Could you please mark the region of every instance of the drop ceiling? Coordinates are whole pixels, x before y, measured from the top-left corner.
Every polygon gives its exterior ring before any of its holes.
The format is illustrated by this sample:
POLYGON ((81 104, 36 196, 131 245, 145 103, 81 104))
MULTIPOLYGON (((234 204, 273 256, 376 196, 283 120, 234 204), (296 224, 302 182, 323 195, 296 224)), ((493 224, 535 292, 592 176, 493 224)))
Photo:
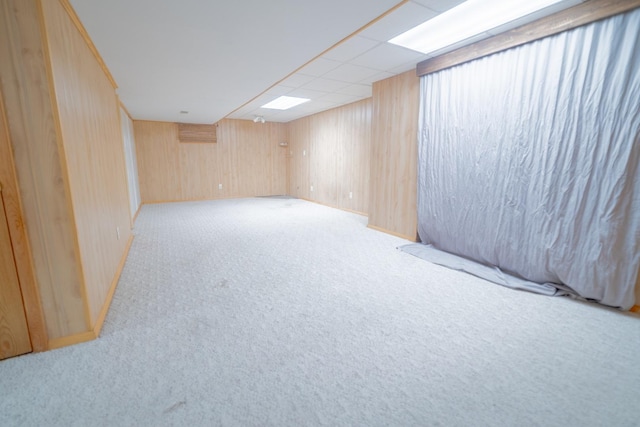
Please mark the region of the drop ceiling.
POLYGON ((320 2, 299 0, 243 1, 183 0, 179 1, 135 0, 69 0, 118 84, 119 97, 134 119, 194 123, 214 123, 224 118, 251 119, 261 115, 268 121, 285 122, 370 97, 373 83, 414 68, 418 62, 531 21, 580 2, 576 0, 567 0, 509 25, 480 35, 428 56, 387 43, 389 39, 459 4, 463 0, 376 0, 324 0, 320 2), (259 107, 282 95, 310 98, 309 102, 285 111, 264 109, 259 107))

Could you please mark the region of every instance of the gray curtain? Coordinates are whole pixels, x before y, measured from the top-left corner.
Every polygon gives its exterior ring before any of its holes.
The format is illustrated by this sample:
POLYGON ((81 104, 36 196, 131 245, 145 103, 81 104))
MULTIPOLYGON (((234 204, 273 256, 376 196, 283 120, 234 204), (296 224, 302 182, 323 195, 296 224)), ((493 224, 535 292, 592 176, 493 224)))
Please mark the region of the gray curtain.
POLYGON ((450 253, 456 254, 534 282, 564 285, 583 297, 628 310, 634 303, 634 289, 640 258, 640 9, 585 26, 423 77, 421 83, 418 210, 419 234, 423 242, 450 253))

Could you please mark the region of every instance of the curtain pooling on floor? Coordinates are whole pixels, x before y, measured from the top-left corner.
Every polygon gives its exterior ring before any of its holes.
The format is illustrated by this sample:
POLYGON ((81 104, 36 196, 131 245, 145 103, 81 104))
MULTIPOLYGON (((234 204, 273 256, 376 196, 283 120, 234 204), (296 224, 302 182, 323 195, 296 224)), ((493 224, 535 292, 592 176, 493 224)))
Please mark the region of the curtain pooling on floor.
POLYGON ((565 284, 583 297, 628 310, 634 303, 634 288, 640 262, 640 10, 633 11, 423 77, 421 83, 418 202, 419 232, 422 241, 442 250, 493 266, 533 282, 565 284))

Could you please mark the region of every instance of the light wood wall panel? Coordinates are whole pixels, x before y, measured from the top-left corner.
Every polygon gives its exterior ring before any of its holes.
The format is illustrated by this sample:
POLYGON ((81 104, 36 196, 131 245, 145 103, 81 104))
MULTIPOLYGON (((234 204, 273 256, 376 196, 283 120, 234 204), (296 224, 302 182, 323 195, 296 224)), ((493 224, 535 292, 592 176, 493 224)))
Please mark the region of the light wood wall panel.
POLYGON ((88 329, 81 271, 73 215, 70 209, 71 202, 63 156, 62 143, 56 129, 56 120, 53 108, 53 94, 49 86, 48 57, 43 42, 39 4, 38 0, 0 0, 0 73, 10 135, 23 210, 36 280, 40 294, 48 338, 53 339, 81 333, 88 329))
POLYGON ((288 140, 287 125, 279 123, 255 123, 251 121, 226 119, 218 123, 218 139, 216 144, 182 143, 178 142, 178 127, 176 123, 142 121, 134 121, 134 131, 136 142, 141 196, 144 203, 157 202, 279 195, 286 194, 287 176, 286 147, 280 147, 279 143, 288 140))
MULTIPOLYGON (((144 121, 134 120, 134 134, 136 142, 136 156, 138 160, 139 183, 142 202, 168 201, 173 200, 182 196, 182 185, 180 177, 180 162, 179 143, 177 139, 177 125, 173 123, 144 121)), ((207 149, 214 149, 214 145, 198 146, 207 149)))
POLYGON ((371 124, 371 100, 367 99, 290 122, 289 127, 289 155, 290 171, 289 194, 331 206, 363 213, 368 213, 369 191, 371 124))
POLYGON ((20 285, 21 294, 28 325, 28 333, 34 351, 42 351, 47 348, 48 340, 44 319, 41 307, 40 295, 37 286, 32 265, 31 251, 28 242, 25 228, 22 204, 18 186, 5 111, 2 93, 0 90, 0 187, 9 230, 14 260, 20 285))
POLYGON ((417 226, 416 198, 417 194, 417 145, 419 94, 419 79, 413 70, 373 84, 372 142, 371 157, 369 226, 412 240, 416 240, 417 226))
POLYGON ((95 326, 99 315, 107 301, 107 297, 131 233, 124 147, 121 130, 119 102, 111 82, 68 13, 59 1, 43 1, 42 6, 52 72, 52 79, 67 172, 67 180, 70 190, 91 328, 95 326))
POLYGON ((289 170, 288 194, 295 197, 306 199, 310 199, 310 183, 309 160, 310 134, 310 128, 311 118, 309 116, 288 123, 289 124, 288 158, 289 170))

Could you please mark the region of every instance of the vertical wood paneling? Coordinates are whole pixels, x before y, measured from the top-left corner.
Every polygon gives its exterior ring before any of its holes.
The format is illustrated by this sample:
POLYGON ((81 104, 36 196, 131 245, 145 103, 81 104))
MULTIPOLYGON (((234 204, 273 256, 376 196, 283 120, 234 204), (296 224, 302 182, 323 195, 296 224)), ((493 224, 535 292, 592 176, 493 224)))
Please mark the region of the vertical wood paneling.
POLYGON ((310 117, 305 117, 289 123, 289 138, 288 145, 289 155, 288 159, 289 163, 289 189, 288 194, 299 198, 310 199, 310 193, 309 189, 310 185, 309 160, 310 134, 310 125, 311 121, 310 117))
POLYGON ((310 183, 314 190, 310 192, 310 199, 329 206, 337 206, 337 156, 342 153, 343 147, 338 145, 338 140, 341 130, 337 126, 340 113, 333 110, 328 111, 317 114, 311 116, 309 160, 310 164, 310 183))
POLYGON ((373 84, 373 99, 370 196, 369 225, 413 240, 416 238, 417 226, 416 200, 417 194, 417 142, 419 95, 419 79, 413 70, 373 84))
POLYGON ((40 297, 36 282, 32 265, 31 253, 26 234, 22 205, 13 160, 13 153, 11 149, 2 93, 0 90, 0 186, 2 186, 2 195, 16 268, 22 295, 22 300, 27 320, 31 344, 34 351, 42 351, 47 348, 48 340, 41 305, 40 297))
POLYGON ((180 165, 179 144, 177 140, 177 125, 173 123, 142 121, 134 120, 134 134, 136 142, 136 154, 138 161, 140 190, 142 202, 166 201, 171 200, 182 194, 182 185, 180 175, 180 165))
POLYGON ((338 206, 355 211, 368 213, 369 209, 370 148, 371 132, 371 99, 361 101, 361 108, 354 108, 347 110, 346 114, 341 115, 338 122, 338 128, 343 130, 339 136, 339 146, 337 162, 337 188, 338 206), (350 192, 353 198, 348 198, 350 192))
POLYGON ((216 149, 215 144, 202 144, 195 143, 180 145, 178 150, 180 158, 179 170, 181 195, 179 199, 188 200, 211 199, 211 194, 218 194, 218 188, 219 178, 217 165, 213 164, 211 159, 215 159, 216 149))
POLYGON ((16 170, 35 275, 39 290, 49 340, 84 332, 88 328, 77 252, 75 227, 70 209, 70 197, 66 183, 67 177, 61 161, 61 143, 57 134, 48 74, 47 56, 44 46, 37 0, 0 0, 0 74, 16 170))
POLYGON ((52 79, 67 170, 67 179, 70 191, 84 278, 86 296, 90 315, 90 324, 93 329, 104 305, 130 236, 130 214, 123 138, 121 130, 119 102, 111 82, 67 12, 58 1, 43 1, 42 5, 52 71, 52 79))
POLYGON ((289 127, 290 143, 290 178, 289 191, 291 195, 307 199, 335 207, 364 213, 368 213, 369 191, 371 123, 371 100, 367 99, 290 122, 289 127))
POLYGON ((286 147, 280 147, 279 142, 287 140, 287 125, 278 123, 255 123, 245 120, 223 120, 218 125, 218 140, 216 144, 179 143, 177 137, 177 123, 133 121, 136 141, 142 202, 151 202, 212 199, 236 197, 246 197, 287 194, 286 147))
POLYGON ((0 186, 0 359, 11 357, 30 352, 31 346, 22 297, 14 257, 5 210, 2 188, 0 186))

